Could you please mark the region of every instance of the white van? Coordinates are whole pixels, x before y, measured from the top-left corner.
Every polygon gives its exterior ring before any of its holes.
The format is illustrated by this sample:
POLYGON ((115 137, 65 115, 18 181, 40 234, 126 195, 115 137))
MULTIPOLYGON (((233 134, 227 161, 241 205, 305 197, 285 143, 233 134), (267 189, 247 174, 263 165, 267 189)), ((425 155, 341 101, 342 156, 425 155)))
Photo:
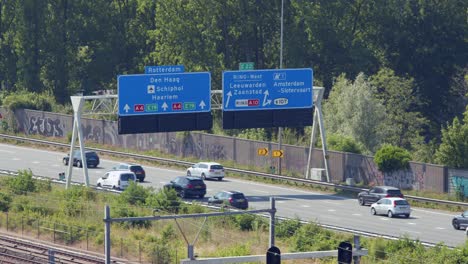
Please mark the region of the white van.
POLYGON ((119 190, 123 190, 125 189, 129 186, 130 182, 131 181, 135 182, 136 180, 136 176, 133 172, 129 171, 109 171, 102 177, 98 179, 97 184, 98 187, 103 187, 115 189, 119 190))

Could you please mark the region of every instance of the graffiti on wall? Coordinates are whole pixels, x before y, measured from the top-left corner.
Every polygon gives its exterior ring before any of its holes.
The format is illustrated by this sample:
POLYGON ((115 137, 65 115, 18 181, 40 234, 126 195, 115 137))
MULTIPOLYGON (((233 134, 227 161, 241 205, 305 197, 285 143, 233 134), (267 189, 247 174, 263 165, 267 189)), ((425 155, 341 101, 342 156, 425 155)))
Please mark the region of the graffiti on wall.
POLYGON ((36 116, 31 116, 29 119, 29 125, 28 134, 38 134, 43 136, 58 137, 62 137, 64 136, 63 131, 63 126, 58 118, 54 119, 46 117, 45 118, 36 116))
POLYGON ((102 142, 102 136, 103 134, 100 126, 95 126, 88 124, 86 125, 82 125, 83 136, 85 140, 89 140, 97 142, 102 142))
POLYGON ((410 171, 395 171, 397 172, 389 173, 385 173, 384 176, 384 185, 393 186, 398 187, 404 189, 413 189, 414 177, 413 173, 410 171))

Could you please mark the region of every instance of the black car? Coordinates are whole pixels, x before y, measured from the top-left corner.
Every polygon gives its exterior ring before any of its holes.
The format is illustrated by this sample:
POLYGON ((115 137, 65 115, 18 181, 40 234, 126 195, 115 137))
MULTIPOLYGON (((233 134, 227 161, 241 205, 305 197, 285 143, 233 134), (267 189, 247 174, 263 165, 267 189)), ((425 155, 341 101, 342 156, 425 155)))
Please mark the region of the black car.
POLYGON ((398 188, 390 186, 375 186, 368 191, 364 191, 359 193, 358 196, 358 201, 360 205, 372 204, 383 198, 393 197, 397 197, 404 198, 403 194, 401 192, 398 188))
POLYGON ((145 171, 141 165, 128 163, 122 163, 112 169, 117 170, 129 170, 135 173, 136 176, 139 182, 144 182, 146 175, 145 171))
POLYGON ((247 209, 248 207, 248 201, 246 197, 245 197, 243 193, 236 191, 222 191, 209 198, 208 203, 211 204, 222 204, 230 206, 241 209, 247 209))
POLYGON ((452 224, 454 228, 454 229, 458 230, 461 229, 465 230, 468 226, 468 211, 465 211, 460 215, 455 216, 452 220, 452 224))
POLYGON ((174 189, 180 197, 185 198, 192 196, 203 198, 206 194, 206 185, 203 180, 197 177, 180 176, 169 182, 169 184, 164 185, 164 188, 174 189))
MULTIPOLYGON (((96 152, 92 151, 85 151, 86 161, 88 167, 96 167, 99 165, 100 161, 99 157, 96 152)), ((82 167, 83 167, 83 162, 81 158, 81 154, 80 150, 75 150, 73 153, 73 166, 82 167)), ((70 160, 69 155, 68 155, 63 158, 63 161, 64 165, 68 165, 70 160)))

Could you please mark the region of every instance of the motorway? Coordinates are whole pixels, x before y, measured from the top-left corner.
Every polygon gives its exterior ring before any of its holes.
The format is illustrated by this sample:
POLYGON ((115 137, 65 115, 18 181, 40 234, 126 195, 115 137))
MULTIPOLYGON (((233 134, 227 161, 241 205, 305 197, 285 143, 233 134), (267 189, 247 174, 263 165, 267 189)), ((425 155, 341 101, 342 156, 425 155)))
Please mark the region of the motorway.
MULTIPOLYGON (((464 231, 452 229, 451 222, 452 217, 458 213, 419 208, 412 208, 411 218, 388 218, 384 216, 371 216, 369 206, 359 206, 357 200, 344 197, 316 192, 284 187, 233 178, 230 178, 228 172, 224 181, 206 181, 208 197, 221 190, 237 190, 243 192, 247 197, 251 208, 260 209, 269 208, 269 198, 273 195, 276 199, 277 216, 292 218, 298 217, 302 220, 309 221, 374 233, 392 236, 406 236, 412 239, 418 239, 423 242, 436 243, 441 242, 449 246, 459 246, 464 245, 467 238, 464 231)), ((14 170, 25 169, 31 169, 34 175, 58 178, 58 173, 66 171, 66 167, 62 162, 65 153, 16 146, 4 144, 0 144, 0 169, 14 170)), ((140 185, 158 189, 175 177, 185 175, 185 171, 145 166, 146 174, 146 180, 140 185)), ((117 165, 119 161, 106 160, 101 158, 101 163, 98 168, 89 169, 89 178, 90 184, 95 185, 98 178, 102 176, 108 170, 117 165)), ((74 168, 72 181, 79 182, 84 182, 81 169, 74 168)))

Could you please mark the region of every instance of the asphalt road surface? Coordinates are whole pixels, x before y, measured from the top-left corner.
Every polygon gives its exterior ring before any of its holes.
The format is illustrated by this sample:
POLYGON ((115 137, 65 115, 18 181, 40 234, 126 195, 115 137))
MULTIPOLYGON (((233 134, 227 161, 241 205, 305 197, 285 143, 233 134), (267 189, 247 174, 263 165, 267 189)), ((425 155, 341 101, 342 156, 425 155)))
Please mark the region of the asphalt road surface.
MULTIPOLYGON (((237 190, 243 192, 247 197, 251 208, 260 209, 269 208, 269 199, 273 195, 276 199, 277 216, 290 217, 298 217, 302 220, 310 221, 375 233, 394 236, 405 236, 425 242, 436 243, 440 242, 450 246, 463 246, 468 236, 461 230, 454 230, 451 224, 452 217, 458 213, 419 208, 412 208, 412 213, 409 219, 405 218, 389 218, 385 216, 378 216, 370 215, 370 206, 360 206, 356 199, 343 197, 316 192, 284 187, 231 178, 228 173, 223 181, 206 181, 207 186, 207 198, 220 190, 237 190)), ((20 147, 12 145, 0 144, 0 169, 14 170, 29 169, 36 175, 58 178, 58 173, 66 171, 67 167, 61 162, 66 153, 56 152, 32 148, 20 147)), ((145 182, 139 184, 158 189, 175 177, 185 175, 186 171, 144 166, 146 173, 145 182)), ((102 159, 98 168, 89 168, 89 183, 95 185, 98 178, 120 162, 102 159)), ((82 169, 74 167, 72 181, 84 182, 82 169)), ((206 197, 203 201, 207 201, 206 197)))

